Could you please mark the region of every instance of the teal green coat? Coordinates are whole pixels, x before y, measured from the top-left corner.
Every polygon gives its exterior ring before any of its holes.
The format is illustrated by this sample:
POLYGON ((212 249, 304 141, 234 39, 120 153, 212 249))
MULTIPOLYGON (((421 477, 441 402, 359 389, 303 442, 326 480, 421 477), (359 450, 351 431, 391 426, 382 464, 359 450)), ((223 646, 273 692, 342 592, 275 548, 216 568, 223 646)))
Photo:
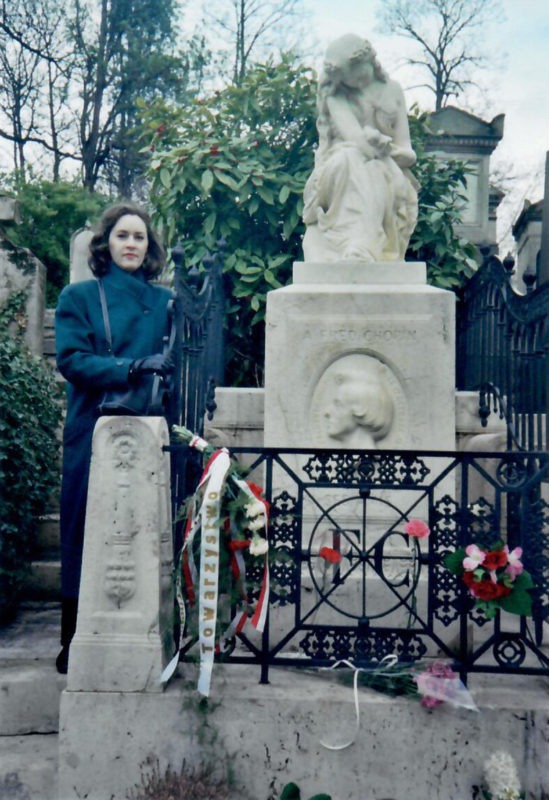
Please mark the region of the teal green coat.
POLYGON ((60 515, 61 516, 62 597, 77 597, 79 588, 92 434, 98 415, 97 407, 105 389, 127 387, 129 367, 134 359, 163 351, 164 338, 169 333, 168 304, 172 294, 168 289, 148 283, 140 270, 132 275, 113 265, 103 279, 111 327, 114 357, 108 351, 97 281, 92 280, 71 284, 62 291, 56 311, 56 348, 58 368, 67 381, 67 413, 63 439, 63 468, 60 515))

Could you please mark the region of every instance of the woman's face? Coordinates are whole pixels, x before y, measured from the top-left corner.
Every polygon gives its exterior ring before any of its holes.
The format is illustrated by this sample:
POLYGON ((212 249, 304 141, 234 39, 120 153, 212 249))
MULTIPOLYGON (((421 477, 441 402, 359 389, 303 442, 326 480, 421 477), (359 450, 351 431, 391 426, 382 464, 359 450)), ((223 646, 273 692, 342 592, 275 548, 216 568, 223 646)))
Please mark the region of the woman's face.
POLYGON ((122 269, 129 272, 134 272, 142 265, 148 250, 148 238, 146 224, 139 216, 132 214, 124 214, 118 221, 112 229, 109 236, 108 244, 111 257, 115 264, 122 269))
POLYGON ((351 88, 361 88, 370 84, 374 78, 374 68, 372 63, 368 60, 362 60, 347 62, 341 69, 341 82, 351 88))

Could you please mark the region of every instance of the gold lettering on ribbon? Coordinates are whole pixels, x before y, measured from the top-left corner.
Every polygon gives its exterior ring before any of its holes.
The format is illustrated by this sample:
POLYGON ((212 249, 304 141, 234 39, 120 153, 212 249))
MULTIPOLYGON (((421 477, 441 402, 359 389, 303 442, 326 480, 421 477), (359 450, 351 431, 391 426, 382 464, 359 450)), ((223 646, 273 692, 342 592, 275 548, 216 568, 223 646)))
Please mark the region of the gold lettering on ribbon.
POLYGON ((215 639, 217 608, 219 565, 219 548, 221 488, 230 465, 227 451, 221 451, 212 464, 209 476, 210 486, 206 489, 201 511, 202 540, 200 562, 199 609, 199 630, 201 661, 198 689, 204 695, 208 696, 215 646, 215 639))

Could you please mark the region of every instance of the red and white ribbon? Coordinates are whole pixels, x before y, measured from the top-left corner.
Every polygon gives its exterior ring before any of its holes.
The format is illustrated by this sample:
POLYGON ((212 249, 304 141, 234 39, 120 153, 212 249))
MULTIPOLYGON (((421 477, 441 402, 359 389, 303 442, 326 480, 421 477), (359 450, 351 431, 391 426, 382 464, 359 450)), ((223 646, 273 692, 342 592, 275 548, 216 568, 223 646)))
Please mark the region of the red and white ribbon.
MULTIPOLYGON (((207 462, 200 480, 197 494, 194 498, 188 514, 181 557, 177 577, 176 594, 180 610, 180 648, 162 674, 160 681, 166 683, 176 670, 184 639, 185 619, 185 602, 183 598, 183 583, 189 606, 195 607, 198 582, 198 625, 200 660, 198 691, 205 696, 209 695, 215 653, 224 652, 229 649, 231 640, 242 631, 249 618, 245 562, 241 548, 243 544, 237 530, 229 530, 228 523, 221 517, 222 505, 227 484, 230 480, 238 494, 243 493, 254 503, 260 503, 263 507, 262 517, 266 528, 268 517, 268 503, 256 495, 245 481, 230 472, 231 464, 229 452, 224 448, 214 452, 207 462), (216 642, 216 633, 222 527, 225 523, 227 527, 226 534, 231 540, 231 568, 234 579, 238 582, 241 598, 241 603, 237 612, 216 642), (201 535, 199 569, 195 564, 193 542, 198 531, 201 535)), ((268 611, 269 589, 268 554, 264 554, 264 568, 259 599, 250 622, 259 632, 263 632, 268 611)), ((209 445, 204 439, 186 432, 189 436, 189 445, 203 452, 209 445)))
POLYGON ((209 695, 215 652, 218 593, 220 562, 220 529, 221 525, 220 510, 226 476, 230 468, 230 458, 227 450, 218 450, 210 459, 200 483, 203 491, 203 499, 201 509, 201 538, 199 592, 199 633, 200 667, 198 685, 198 691, 205 696, 209 695))

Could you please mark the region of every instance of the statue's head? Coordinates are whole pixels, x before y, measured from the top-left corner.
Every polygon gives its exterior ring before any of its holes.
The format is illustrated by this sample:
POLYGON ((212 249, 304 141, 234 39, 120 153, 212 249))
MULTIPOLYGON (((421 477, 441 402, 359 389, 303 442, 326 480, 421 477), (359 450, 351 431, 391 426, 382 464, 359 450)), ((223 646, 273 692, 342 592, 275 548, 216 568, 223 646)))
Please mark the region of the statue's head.
POLYGON ((377 59, 376 53, 370 42, 355 34, 347 34, 340 37, 330 44, 326 51, 324 62, 324 72, 326 79, 333 83, 343 82, 350 71, 363 69, 365 65, 370 65, 375 78, 382 81, 387 81, 387 76, 377 59))
POLYGON ((394 414, 393 400, 387 386, 383 365, 374 359, 365 359, 361 356, 359 362, 352 358, 346 358, 346 365, 337 372, 335 376, 333 395, 329 406, 324 414, 326 422, 326 431, 331 438, 343 440, 358 428, 366 429, 374 441, 384 438, 391 430, 394 414))

